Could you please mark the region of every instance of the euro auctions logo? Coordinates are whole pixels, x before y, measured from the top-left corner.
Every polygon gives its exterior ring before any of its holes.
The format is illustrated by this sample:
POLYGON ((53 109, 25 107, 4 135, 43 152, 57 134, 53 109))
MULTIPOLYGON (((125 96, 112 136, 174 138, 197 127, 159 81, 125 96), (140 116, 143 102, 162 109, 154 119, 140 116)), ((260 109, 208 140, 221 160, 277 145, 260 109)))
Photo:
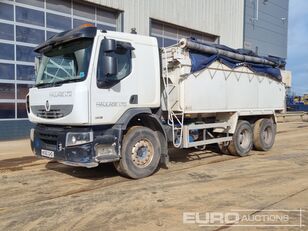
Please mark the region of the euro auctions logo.
POLYGON ((203 213, 195 212, 184 212, 183 215, 183 223, 186 224, 201 224, 199 225, 206 224, 219 224, 223 225, 224 224, 235 223, 239 223, 240 219, 240 214, 236 212, 229 212, 225 213, 221 212, 207 212, 203 213))
POLYGON ((233 210, 226 212, 183 212, 183 224, 195 224, 201 227, 204 226, 230 226, 237 227, 235 226, 248 227, 304 227, 303 220, 303 214, 304 210, 301 209, 297 210, 287 210, 283 209, 277 210, 267 210, 248 209, 244 210, 233 210))

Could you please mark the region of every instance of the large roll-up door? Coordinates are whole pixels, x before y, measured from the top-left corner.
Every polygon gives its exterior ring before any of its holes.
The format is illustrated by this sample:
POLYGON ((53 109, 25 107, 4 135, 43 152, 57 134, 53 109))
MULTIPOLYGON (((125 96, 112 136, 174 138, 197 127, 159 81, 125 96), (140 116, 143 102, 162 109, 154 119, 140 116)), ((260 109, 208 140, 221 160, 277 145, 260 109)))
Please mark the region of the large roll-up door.
POLYGON ((220 37, 206 33, 193 30, 179 26, 167 23, 152 19, 151 21, 150 30, 150 35, 156 37, 158 41, 159 46, 162 47, 166 47, 177 43, 181 38, 194 37, 194 38, 199 40, 200 41, 218 43, 220 37))

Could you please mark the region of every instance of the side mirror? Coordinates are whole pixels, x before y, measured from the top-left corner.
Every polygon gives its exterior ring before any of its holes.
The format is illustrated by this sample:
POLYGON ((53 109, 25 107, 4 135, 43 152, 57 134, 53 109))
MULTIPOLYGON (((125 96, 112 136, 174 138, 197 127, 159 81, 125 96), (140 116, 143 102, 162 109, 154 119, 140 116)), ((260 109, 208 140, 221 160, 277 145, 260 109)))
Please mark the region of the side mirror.
POLYGON ((111 87, 118 82, 116 79, 112 78, 109 77, 117 74, 117 59, 113 57, 109 56, 103 56, 100 60, 102 61, 98 64, 103 68, 99 68, 97 85, 100 88, 107 88, 111 87))
POLYGON ((42 57, 40 56, 36 56, 35 59, 35 68, 34 66, 35 70, 35 74, 37 77, 38 72, 41 62, 42 57))
POLYGON ((103 68, 104 76, 108 78, 108 76, 112 75, 116 75, 117 73, 117 62, 116 58, 109 56, 104 56, 102 60, 103 60, 103 68))
POLYGON ((106 39, 106 38, 102 40, 102 42, 101 46, 104 52, 107 52, 116 50, 116 41, 112 39, 106 39))

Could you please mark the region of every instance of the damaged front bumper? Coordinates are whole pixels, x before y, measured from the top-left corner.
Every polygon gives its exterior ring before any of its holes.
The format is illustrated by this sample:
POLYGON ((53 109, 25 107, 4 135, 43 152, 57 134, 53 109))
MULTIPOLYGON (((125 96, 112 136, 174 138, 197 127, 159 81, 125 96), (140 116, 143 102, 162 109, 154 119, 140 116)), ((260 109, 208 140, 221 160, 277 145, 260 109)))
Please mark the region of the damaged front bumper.
POLYGON ((99 163, 113 162, 120 160, 120 146, 119 144, 122 131, 115 126, 103 126, 81 127, 63 127, 57 126, 37 125, 31 132, 30 136, 31 140, 31 146, 33 153, 37 156, 55 160, 61 163, 72 166, 80 166, 90 168, 98 166, 99 163))

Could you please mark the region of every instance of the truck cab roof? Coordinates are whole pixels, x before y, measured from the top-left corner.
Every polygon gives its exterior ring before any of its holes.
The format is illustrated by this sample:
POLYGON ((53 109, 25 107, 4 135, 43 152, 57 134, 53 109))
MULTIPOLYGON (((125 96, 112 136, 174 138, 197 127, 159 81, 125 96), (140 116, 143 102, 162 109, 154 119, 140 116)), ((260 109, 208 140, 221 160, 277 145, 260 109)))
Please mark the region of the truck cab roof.
POLYGON ((55 35, 51 37, 47 40, 35 48, 34 51, 38 53, 43 53, 47 50, 51 49, 52 47, 78 39, 83 38, 94 38, 97 34, 101 33, 104 34, 108 34, 109 39, 110 38, 127 40, 145 44, 152 46, 157 46, 157 42, 156 38, 152 37, 135 34, 119 32, 100 30, 99 30, 94 26, 90 24, 84 24, 86 25, 81 25, 80 27, 65 31, 55 35))

